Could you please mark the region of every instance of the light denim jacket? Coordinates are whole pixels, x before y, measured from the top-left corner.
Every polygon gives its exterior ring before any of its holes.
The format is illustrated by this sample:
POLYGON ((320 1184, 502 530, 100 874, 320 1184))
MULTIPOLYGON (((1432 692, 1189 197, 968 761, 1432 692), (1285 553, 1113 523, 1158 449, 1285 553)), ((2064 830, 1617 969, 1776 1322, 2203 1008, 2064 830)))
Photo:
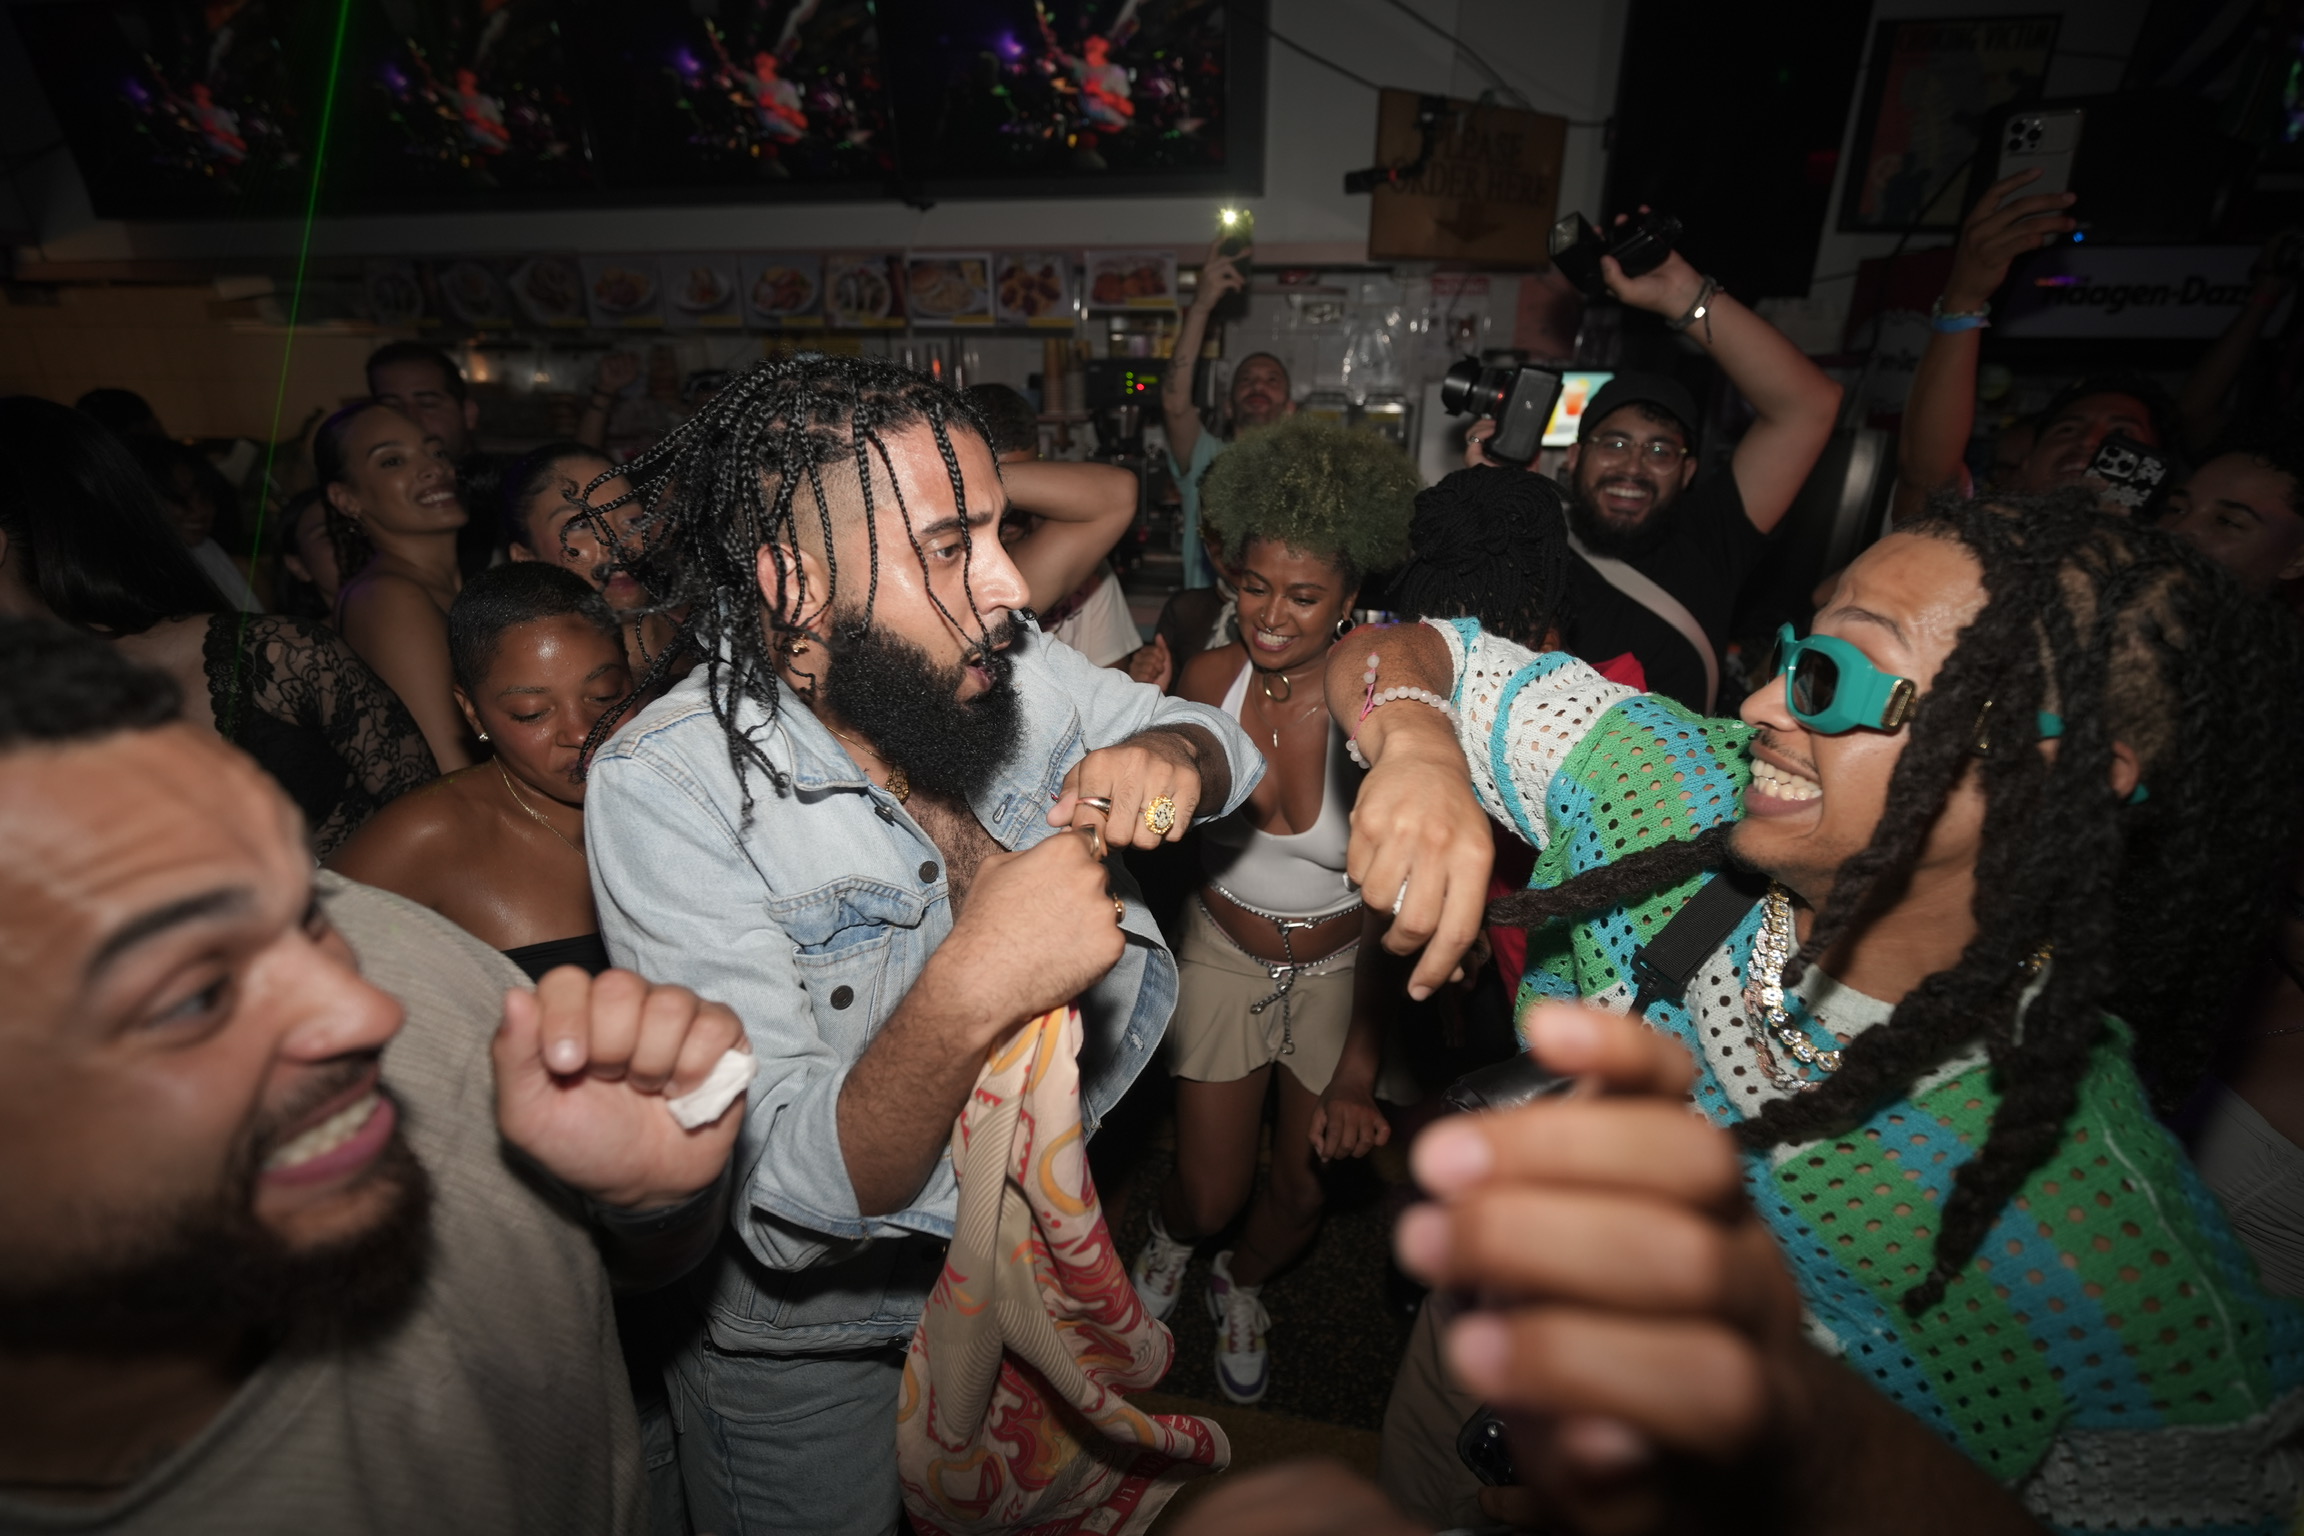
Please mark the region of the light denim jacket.
MULTIPOLYGON (((792 784, 783 794, 755 767, 751 825, 740 828, 741 789, 699 668, 617 734, 594 761, 587 795, 586 836, 602 933, 615 963, 729 1005, 740 1015, 759 1063, 737 1158, 731 1236, 697 1282, 714 1343, 722 1349, 782 1354, 828 1352, 908 1339, 936 1277, 955 1217, 957 1189, 947 1152, 909 1208, 879 1216, 860 1215, 837 1135, 836 1105, 847 1071, 902 1000, 953 923, 941 852, 891 795, 868 780, 829 731, 788 691, 760 745, 792 784)), ((1231 766, 1230 799, 1201 818, 1232 811, 1258 783, 1265 762, 1234 721, 1218 710, 1168 697, 1033 631, 1015 647, 1015 681, 1023 701, 1023 744, 1011 765, 972 806, 1002 848, 1024 850, 1057 831, 1045 819, 1065 774, 1085 753, 1158 725, 1200 724, 1222 744, 1231 766)), ((1083 997, 1082 1114, 1091 1133, 1156 1051, 1177 998, 1177 969, 1133 883, 1115 860, 1113 888, 1127 899, 1122 959, 1083 997)))

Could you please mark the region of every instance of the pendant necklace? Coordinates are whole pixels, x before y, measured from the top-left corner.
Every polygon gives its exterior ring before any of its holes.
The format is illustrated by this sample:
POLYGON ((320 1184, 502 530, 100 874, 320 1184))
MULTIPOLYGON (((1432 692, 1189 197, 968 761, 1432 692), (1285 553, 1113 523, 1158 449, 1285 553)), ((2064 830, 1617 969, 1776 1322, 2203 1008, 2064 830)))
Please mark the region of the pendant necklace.
POLYGON ((518 790, 500 758, 493 759, 508 792, 519 807, 531 818, 543 826, 581 859, 585 856, 583 849, 573 843, 549 820, 528 803, 518 790))
MULTIPOLYGON (((884 763, 886 790, 902 805, 907 803, 911 790, 907 772, 899 765, 884 763)), ((835 728, 828 727, 838 737, 852 746, 861 747, 876 757, 877 753, 857 739, 835 728)))

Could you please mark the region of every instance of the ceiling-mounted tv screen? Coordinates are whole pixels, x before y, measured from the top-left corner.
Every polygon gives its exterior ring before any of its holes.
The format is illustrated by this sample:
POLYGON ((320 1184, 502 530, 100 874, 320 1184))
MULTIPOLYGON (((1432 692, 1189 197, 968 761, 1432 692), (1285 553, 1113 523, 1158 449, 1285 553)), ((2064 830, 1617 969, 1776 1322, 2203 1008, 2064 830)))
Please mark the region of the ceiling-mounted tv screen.
POLYGON ((407 210, 559 201, 598 187, 587 140, 586 114, 558 25, 559 0, 361 0, 346 41, 335 129, 321 202, 325 211, 407 210))
POLYGON ((879 0, 884 50, 906 181, 925 194, 950 196, 1261 190, 1265 9, 1263 0, 879 0))
POLYGON ((99 217, 174 218, 300 213, 309 190, 310 163, 334 22, 333 8, 285 0, 52 0, 12 5, 10 12, 70 145, 99 217))
POLYGON ((869 0, 704 0, 643 5, 630 0, 584 0, 564 7, 566 35, 587 74, 594 148, 606 184, 637 194, 698 193, 739 201, 761 196, 882 195, 895 172, 894 143, 887 120, 878 27, 869 0))

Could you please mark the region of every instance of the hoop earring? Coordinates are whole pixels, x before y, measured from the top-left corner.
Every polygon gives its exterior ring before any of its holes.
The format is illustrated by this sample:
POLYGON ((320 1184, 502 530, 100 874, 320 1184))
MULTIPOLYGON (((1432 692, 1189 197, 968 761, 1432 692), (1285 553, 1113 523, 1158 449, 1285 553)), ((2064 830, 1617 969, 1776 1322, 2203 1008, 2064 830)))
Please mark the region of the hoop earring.
POLYGON ((1339 617, 1334 629, 1334 638, 1339 641, 1343 638, 1358 625, 1347 615, 1339 617))

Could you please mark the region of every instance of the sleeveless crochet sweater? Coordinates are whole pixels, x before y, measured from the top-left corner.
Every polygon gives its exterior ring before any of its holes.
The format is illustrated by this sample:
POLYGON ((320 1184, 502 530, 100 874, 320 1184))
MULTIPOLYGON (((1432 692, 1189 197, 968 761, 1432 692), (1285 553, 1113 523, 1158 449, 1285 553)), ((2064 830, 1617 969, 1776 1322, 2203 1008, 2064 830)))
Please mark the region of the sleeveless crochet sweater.
MULTIPOLYGON (((1938 1307, 1914 1320, 1899 1299, 1929 1268, 1938 1213, 1958 1169, 1984 1140, 1998 1098, 1980 1048, 1947 1062, 1844 1136, 1747 1155, 1747 1184, 1799 1283, 1815 1339, 2019 1495, 2038 1518, 2062 1530, 2288 1531, 2304 1498, 2304 1310, 2265 1294, 2217 1204, 2151 1110, 2128 1057, 2128 1030, 2115 1021, 2093 1058, 2060 1151, 2032 1175, 1938 1307)), ((1486 808, 1539 850, 1530 885, 1545 888, 1636 851, 1737 818, 1748 779, 1747 728, 1611 684, 1565 653, 1536 654, 1458 621, 1432 624, 1449 642, 1470 776, 1486 808)), ((1698 1064, 1695 1105, 1724 1127, 1764 1100, 1741 1002, 1760 916, 1756 907, 1692 981, 1684 1001, 1652 1005, 1646 1020, 1685 1043, 1698 1064)), ((1632 958, 1709 875, 1584 919, 1532 932, 1520 1000, 1571 996, 1628 1009, 1632 958)))

